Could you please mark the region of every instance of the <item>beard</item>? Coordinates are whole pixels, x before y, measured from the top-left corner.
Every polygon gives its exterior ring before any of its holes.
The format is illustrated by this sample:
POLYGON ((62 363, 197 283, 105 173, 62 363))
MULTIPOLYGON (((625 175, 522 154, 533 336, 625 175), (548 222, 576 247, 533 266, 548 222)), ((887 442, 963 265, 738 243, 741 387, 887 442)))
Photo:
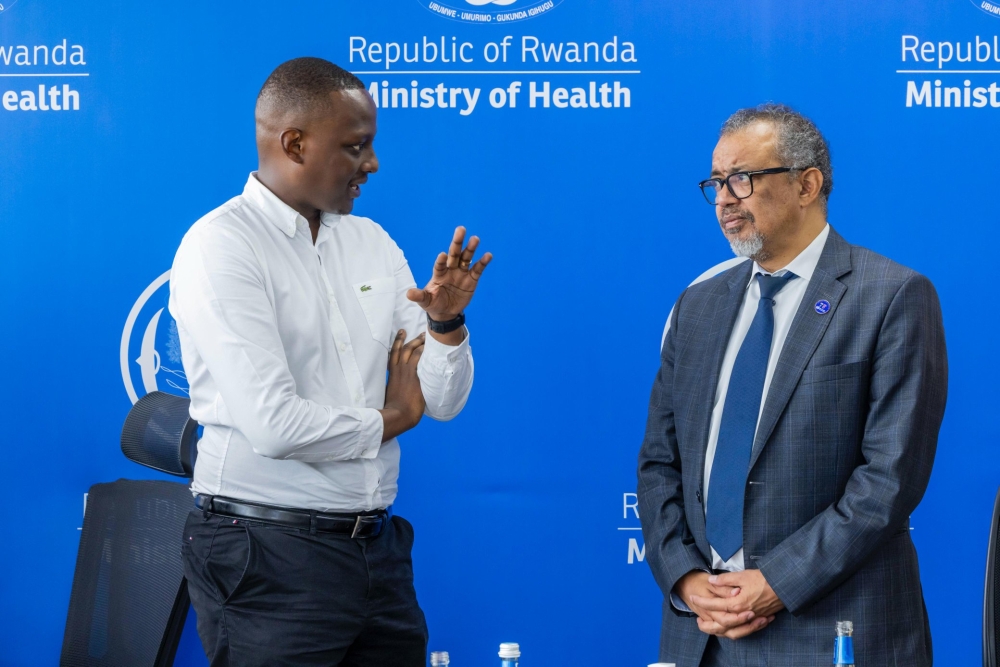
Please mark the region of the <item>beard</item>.
POLYGON ((758 262, 762 261, 767 259, 767 253, 763 252, 766 238, 758 229, 753 214, 748 211, 744 211, 739 216, 750 226, 750 234, 743 239, 736 235, 725 234, 729 242, 731 249, 736 256, 746 257, 758 262))

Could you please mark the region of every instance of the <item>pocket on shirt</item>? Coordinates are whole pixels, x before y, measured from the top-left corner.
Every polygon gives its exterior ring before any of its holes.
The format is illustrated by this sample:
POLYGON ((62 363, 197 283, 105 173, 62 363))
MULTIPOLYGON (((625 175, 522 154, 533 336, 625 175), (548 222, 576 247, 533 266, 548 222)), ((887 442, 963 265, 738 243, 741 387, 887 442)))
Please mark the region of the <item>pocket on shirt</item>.
POLYGON ((353 291, 363 311, 372 336, 388 350, 393 338, 393 315, 395 307, 396 293, 396 282, 394 277, 383 277, 353 284, 353 291))

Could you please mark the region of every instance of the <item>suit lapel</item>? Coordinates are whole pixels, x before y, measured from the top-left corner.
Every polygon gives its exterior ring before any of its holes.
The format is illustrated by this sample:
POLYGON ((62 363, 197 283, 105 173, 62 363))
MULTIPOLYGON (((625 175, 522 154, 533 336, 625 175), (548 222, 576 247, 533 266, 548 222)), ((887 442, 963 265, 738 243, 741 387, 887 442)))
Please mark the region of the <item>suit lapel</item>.
POLYGON ((697 382, 697 395, 692 404, 699 411, 694 417, 699 430, 691 441, 696 449, 694 472, 699 480, 702 478, 712 414, 721 367, 730 336, 744 298, 746 287, 749 283, 753 266, 753 261, 747 261, 731 270, 733 274, 716 288, 712 320, 702 348, 705 352, 704 361, 700 375, 705 380, 697 382))
POLYGON ((851 246, 831 228, 825 247, 789 330, 771 381, 757 430, 749 468, 752 469, 790 399, 805 368, 823 337, 847 288, 838 279, 851 270, 851 246), (829 302, 829 310, 823 314, 817 312, 814 307, 821 299, 829 302))

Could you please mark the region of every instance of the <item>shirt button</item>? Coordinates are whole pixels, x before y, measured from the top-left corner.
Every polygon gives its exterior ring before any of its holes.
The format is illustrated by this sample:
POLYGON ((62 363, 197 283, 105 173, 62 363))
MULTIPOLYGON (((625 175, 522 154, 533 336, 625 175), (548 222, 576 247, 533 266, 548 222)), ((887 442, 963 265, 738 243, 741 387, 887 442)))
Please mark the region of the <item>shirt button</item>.
POLYGON ((340 344, 340 349, 342 352, 347 350, 347 345, 343 343, 340 344))

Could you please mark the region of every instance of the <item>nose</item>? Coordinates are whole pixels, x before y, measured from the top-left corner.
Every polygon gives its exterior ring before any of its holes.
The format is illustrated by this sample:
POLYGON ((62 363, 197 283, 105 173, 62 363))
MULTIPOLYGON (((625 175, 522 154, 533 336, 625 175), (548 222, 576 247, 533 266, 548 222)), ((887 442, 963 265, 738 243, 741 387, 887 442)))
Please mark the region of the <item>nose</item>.
POLYGON ((374 148, 371 148, 369 156, 362 165, 362 170, 367 173, 372 174, 377 172, 379 168, 379 161, 375 152, 374 148))
POLYGON ((720 209, 724 208, 728 205, 736 204, 740 201, 730 191, 727 185, 725 183, 722 188, 716 193, 716 204, 720 209))

